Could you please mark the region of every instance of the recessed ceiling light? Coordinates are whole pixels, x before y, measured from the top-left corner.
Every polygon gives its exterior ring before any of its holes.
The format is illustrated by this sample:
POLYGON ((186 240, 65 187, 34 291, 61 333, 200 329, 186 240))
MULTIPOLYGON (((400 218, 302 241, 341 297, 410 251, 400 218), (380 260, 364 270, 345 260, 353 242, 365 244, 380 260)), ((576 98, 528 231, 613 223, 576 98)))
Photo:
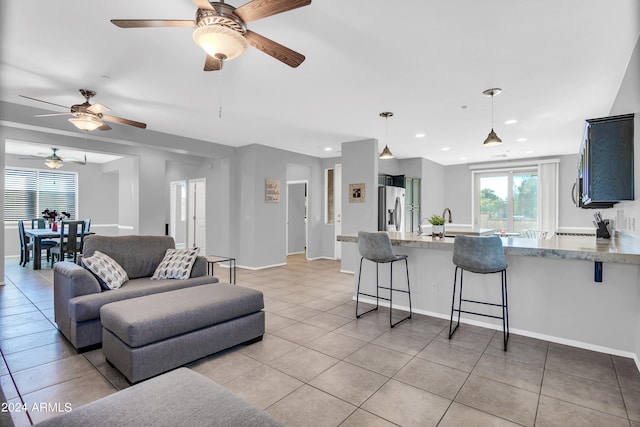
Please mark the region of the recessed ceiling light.
POLYGON ((332 151, 332 148, 330 147, 326 147, 325 146, 324 151, 332 151))
POLYGON ((466 157, 460 157, 459 160, 466 160, 466 157))
POLYGON ((519 138, 515 140, 518 142, 526 142, 527 140, 527 138, 519 138))
POLYGON ((526 154, 531 154, 535 152, 533 150, 529 150, 524 153, 526 154))
POLYGON ((424 133, 418 133, 414 136, 417 138, 423 138, 427 135, 424 133))
POLYGON ((515 119, 508 119, 510 120, 506 120, 504 123, 508 125, 517 123, 517 120, 515 119))
POLYGON ((444 151, 449 151, 450 149, 450 147, 442 147, 441 150, 444 151))

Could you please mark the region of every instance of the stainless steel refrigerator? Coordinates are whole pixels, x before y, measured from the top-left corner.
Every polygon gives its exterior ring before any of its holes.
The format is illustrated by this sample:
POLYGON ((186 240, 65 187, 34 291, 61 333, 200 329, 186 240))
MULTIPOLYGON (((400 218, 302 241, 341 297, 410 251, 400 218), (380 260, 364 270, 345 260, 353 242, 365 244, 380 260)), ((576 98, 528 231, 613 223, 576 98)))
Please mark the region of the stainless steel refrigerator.
POLYGON ((386 186, 377 187, 379 192, 378 197, 379 206, 378 211, 378 231, 404 231, 405 225, 404 209, 405 205, 405 189, 400 187, 386 186))

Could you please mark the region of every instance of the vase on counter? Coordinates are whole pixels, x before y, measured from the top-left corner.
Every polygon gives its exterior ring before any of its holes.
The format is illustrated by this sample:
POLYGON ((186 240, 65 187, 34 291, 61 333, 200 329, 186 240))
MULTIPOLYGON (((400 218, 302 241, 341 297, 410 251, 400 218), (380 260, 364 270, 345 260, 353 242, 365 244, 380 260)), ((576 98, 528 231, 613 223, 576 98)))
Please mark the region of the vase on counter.
POLYGON ((444 234, 445 232, 444 227, 446 226, 442 225, 432 225, 432 238, 436 239, 440 239, 444 238, 444 234))
POLYGON ((57 232, 58 230, 58 223, 57 221, 53 221, 51 225, 51 231, 53 232, 57 232))

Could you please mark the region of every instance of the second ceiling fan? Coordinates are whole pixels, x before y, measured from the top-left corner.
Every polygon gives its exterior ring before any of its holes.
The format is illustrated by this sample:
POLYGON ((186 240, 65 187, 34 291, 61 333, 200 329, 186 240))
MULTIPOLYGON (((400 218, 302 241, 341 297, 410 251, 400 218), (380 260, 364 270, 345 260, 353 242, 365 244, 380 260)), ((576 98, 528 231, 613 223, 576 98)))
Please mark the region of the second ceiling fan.
POLYGON ((165 27, 195 27, 193 35, 194 40, 207 54, 205 62, 204 71, 213 71, 221 69, 225 60, 229 60, 244 54, 250 45, 280 61, 292 67, 297 67, 306 59, 303 55, 248 29, 246 23, 254 21, 311 4, 311 0, 253 0, 237 8, 220 1, 210 2, 206 0, 192 0, 198 8, 195 20, 157 20, 115 19, 110 21, 115 25, 122 28, 165 27))

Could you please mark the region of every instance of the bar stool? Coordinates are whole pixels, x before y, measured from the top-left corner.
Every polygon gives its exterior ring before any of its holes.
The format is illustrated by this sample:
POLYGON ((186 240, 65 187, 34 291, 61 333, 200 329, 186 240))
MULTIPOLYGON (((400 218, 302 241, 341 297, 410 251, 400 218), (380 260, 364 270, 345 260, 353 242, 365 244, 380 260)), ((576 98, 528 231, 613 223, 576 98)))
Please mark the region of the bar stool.
POLYGON ((389 301, 390 315, 390 328, 410 318, 412 314, 407 255, 398 255, 394 254, 389 236, 386 232, 370 232, 358 231, 358 246, 361 257, 360 263, 356 302, 356 317, 358 318, 365 314, 378 309, 380 299, 389 301), (362 265, 364 258, 376 264, 376 295, 360 292, 360 285, 362 273, 362 265), (406 317, 394 323, 392 316, 392 301, 394 292, 400 292, 408 294, 409 300, 409 315, 406 317), (405 260, 405 265, 407 281, 407 290, 393 289, 393 262, 405 260), (362 295, 376 298, 376 306, 364 313, 358 314, 359 295, 362 295), (379 282, 379 264, 390 263, 390 282, 389 286, 381 286, 379 282), (389 290, 389 298, 379 296, 379 289, 389 290))
POLYGON ((459 235, 455 237, 453 255, 453 262, 456 266, 454 274, 454 283, 449 333, 450 340, 460 324, 460 313, 465 313, 494 318, 501 319, 503 324, 504 351, 506 351, 509 334, 507 295, 507 278, 506 273, 507 265, 501 240, 498 236, 484 237, 476 237, 459 235), (484 274, 501 273, 502 299, 501 304, 464 299, 462 295, 463 283, 463 274, 465 270, 474 273, 484 274), (489 314, 463 310, 462 302, 502 307, 502 317, 489 314), (460 293, 458 301, 458 308, 455 308, 458 270, 460 270, 460 293), (458 313, 457 324, 453 328, 453 320, 454 312, 458 313))

